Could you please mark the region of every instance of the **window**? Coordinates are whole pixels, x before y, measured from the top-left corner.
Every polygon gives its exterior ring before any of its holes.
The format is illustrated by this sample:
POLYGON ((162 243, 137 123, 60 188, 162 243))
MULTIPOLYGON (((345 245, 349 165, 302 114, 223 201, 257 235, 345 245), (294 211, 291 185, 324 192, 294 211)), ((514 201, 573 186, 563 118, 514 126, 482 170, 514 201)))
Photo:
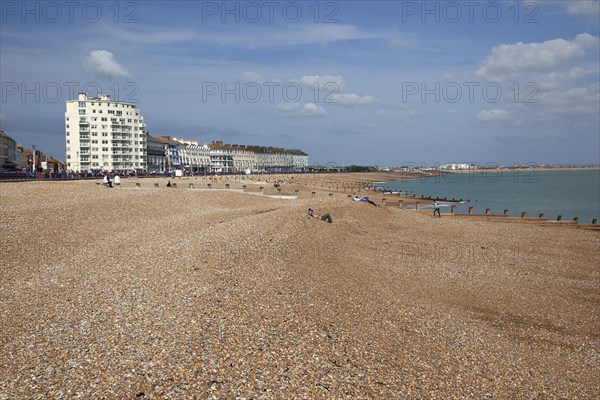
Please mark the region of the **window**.
POLYGON ((103 147, 102 150, 104 152, 108 152, 109 150, 109 148, 107 147, 103 147))
POLYGON ((108 110, 108 114, 115 114, 115 111, 113 110, 108 110))
POLYGON ((85 108, 86 106, 86 102, 84 101, 79 101, 79 108, 85 108))
POLYGON ((102 140, 102 144, 108 144, 108 140, 102 140))
POLYGON ((102 135, 103 137, 107 137, 108 135, 108 133, 107 132, 103 132, 102 135))
POLYGON ((85 115, 85 109, 80 109, 79 111, 79 115, 85 115))
POLYGON ((94 136, 98 136, 98 133, 96 132, 92 132, 91 135, 94 136))
POLYGON ((69 131, 66 131, 66 136, 69 136, 70 135, 69 131))
MULTIPOLYGON (((106 122, 107 122, 107 117, 103 117, 102 116, 101 121, 106 122)), ((103 127, 105 126, 104 124, 103 127)))
POLYGON ((97 144, 98 142, 98 140, 96 139, 92 140, 91 141, 92 144, 97 144))

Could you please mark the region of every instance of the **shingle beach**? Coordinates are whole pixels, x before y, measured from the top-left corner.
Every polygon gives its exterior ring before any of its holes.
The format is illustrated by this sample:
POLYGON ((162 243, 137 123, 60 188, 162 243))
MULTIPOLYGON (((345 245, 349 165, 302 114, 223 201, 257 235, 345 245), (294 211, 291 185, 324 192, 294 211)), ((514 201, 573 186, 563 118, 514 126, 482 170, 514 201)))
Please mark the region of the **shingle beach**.
MULTIPOLYGON (((178 189, 164 188, 165 179, 141 179, 137 189, 133 179, 125 179, 122 188, 99 188, 94 181, 0 183, 0 399, 109 399, 354 398, 595 399, 600 398, 600 231, 434 217, 413 211, 352 202, 344 192, 308 187, 299 180, 282 186, 282 194, 300 194, 297 200, 257 195, 257 183, 248 183, 250 193, 209 190, 204 180, 175 179, 178 189), (308 207, 332 214, 333 224, 309 218, 305 212, 308 207)), ((231 189, 240 189, 242 184, 232 181, 231 189)))

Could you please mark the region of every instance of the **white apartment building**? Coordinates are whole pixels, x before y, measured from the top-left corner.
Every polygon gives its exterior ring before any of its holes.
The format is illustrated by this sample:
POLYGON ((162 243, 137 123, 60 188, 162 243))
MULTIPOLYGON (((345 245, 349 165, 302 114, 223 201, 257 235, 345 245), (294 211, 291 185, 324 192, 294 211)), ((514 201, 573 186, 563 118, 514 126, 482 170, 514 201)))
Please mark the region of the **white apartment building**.
POLYGON ((9 136, 0 130, 0 170, 5 169, 11 170, 15 170, 20 169, 21 159, 21 154, 17 149, 17 145, 15 141, 9 136))
POLYGON ((136 105, 110 99, 110 95, 102 94, 97 97, 88 97, 86 93, 78 93, 78 100, 67 100, 66 105, 65 121, 66 135, 66 157, 67 169, 76 172, 88 170, 119 171, 147 171, 147 137, 146 126, 139 110, 136 105))
POLYGON ((205 144, 201 145, 195 140, 182 139, 173 137, 172 140, 182 144, 180 152, 181 156, 181 161, 183 168, 186 172, 203 172, 211 170, 211 158, 209 146, 205 144))

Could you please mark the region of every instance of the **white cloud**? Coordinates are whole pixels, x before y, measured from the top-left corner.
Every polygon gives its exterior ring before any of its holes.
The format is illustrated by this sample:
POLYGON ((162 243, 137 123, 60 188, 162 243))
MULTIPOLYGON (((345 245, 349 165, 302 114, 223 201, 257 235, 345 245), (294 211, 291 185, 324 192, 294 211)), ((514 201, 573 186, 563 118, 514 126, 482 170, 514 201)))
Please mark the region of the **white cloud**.
POLYGON ((600 105, 600 84, 597 83, 588 87, 575 87, 564 90, 558 90, 540 94, 539 99, 539 104, 543 107, 539 110, 540 117, 557 116, 577 117, 582 116, 597 116, 600 105))
POLYGON ((484 110, 480 111, 477 115, 477 119, 481 121, 505 120, 506 120, 510 118, 510 114, 506 111, 501 109, 493 109, 491 110, 484 110))
POLYGON ((268 79, 258 73, 249 71, 251 72, 244 72, 243 75, 243 81, 247 83, 256 83, 262 85, 268 82, 268 84, 277 83, 278 83, 282 82, 278 79, 274 78, 268 79))
POLYGON ((93 76, 96 76, 108 78, 117 78, 130 76, 130 73, 115 60, 114 56, 111 52, 104 50, 93 50, 83 61, 83 66, 86 71, 93 76))
POLYGON ((587 0, 585 1, 569 1, 567 4, 567 13, 573 15, 596 15, 600 14, 600 2, 596 0, 597 1, 591 0, 587 0))
POLYGON ((403 120, 407 120, 411 119, 417 115, 415 111, 409 109, 403 104, 399 104, 397 105, 390 105, 389 107, 375 111, 375 114, 379 116, 385 117, 398 118, 403 120))
POLYGON ((596 76, 600 75, 600 69, 586 69, 588 70, 578 67, 574 67, 569 70, 569 78, 574 79, 579 79, 584 78, 588 76, 594 75, 596 76))
POLYGON ((255 72, 243 72, 243 77, 246 82, 253 82, 257 83, 262 84, 267 81, 263 76, 255 72))
POLYGON ((299 117, 321 117, 326 115, 325 108, 318 106, 314 103, 305 103, 304 105, 297 103, 293 103, 281 102, 276 107, 282 111, 282 115, 286 116, 299 117))
POLYGON ((598 37, 583 33, 578 35, 571 41, 559 38, 539 43, 529 43, 503 44, 493 48, 476 73, 488 79, 501 81, 525 72, 538 72, 550 70, 571 59, 584 55, 588 48, 597 48, 600 41, 598 37))
POLYGON ((389 42, 389 46, 392 48, 404 47, 405 46, 409 44, 409 42, 407 39, 399 37, 393 37, 389 42))
POLYGON ((349 94, 333 94, 328 96, 327 100, 333 104, 345 107, 351 107, 367 105, 375 103, 377 99, 369 95, 361 96, 351 93, 349 94))
POLYGON ((324 89, 326 85, 331 84, 335 85, 338 90, 344 87, 345 83, 343 76, 325 75, 305 75, 300 78, 296 79, 291 79, 290 82, 295 82, 303 85, 309 87, 315 88, 315 85, 319 85, 315 89, 324 89))
POLYGON ((248 48, 280 47, 316 44, 325 46, 338 41, 359 40, 389 40, 389 35, 385 32, 365 30, 353 25, 337 23, 315 24, 240 24, 231 30, 229 24, 221 24, 211 25, 211 29, 199 29, 196 25, 190 26, 161 27, 158 29, 153 26, 146 27, 142 24, 131 24, 126 29, 122 27, 109 25, 98 28, 117 40, 140 44, 153 44, 168 45, 176 43, 201 43, 219 46, 238 46, 248 48))

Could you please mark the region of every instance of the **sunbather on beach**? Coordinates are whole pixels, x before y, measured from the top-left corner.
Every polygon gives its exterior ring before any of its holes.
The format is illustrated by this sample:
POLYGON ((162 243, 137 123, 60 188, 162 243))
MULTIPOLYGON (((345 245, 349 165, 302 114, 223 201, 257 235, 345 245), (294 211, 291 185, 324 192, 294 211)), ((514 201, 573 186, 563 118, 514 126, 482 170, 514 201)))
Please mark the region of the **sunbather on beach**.
POLYGON ((331 224, 333 223, 333 221, 329 213, 322 214, 322 215, 313 211, 310 207, 307 211, 307 215, 309 215, 309 217, 313 217, 313 218, 321 220, 326 221, 331 224))
POLYGON ((375 206, 377 206, 378 205, 367 197, 360 198, 356 193, 353 193, 353 197, 352 198, 354 202, 367 202, 375 206))
POLYGON ((363 202, 366 202, 372 204, 373 206, 377 206, 377 204, 373 201, 368 198, 370 197, 364 197, 360 200, 363 202))

